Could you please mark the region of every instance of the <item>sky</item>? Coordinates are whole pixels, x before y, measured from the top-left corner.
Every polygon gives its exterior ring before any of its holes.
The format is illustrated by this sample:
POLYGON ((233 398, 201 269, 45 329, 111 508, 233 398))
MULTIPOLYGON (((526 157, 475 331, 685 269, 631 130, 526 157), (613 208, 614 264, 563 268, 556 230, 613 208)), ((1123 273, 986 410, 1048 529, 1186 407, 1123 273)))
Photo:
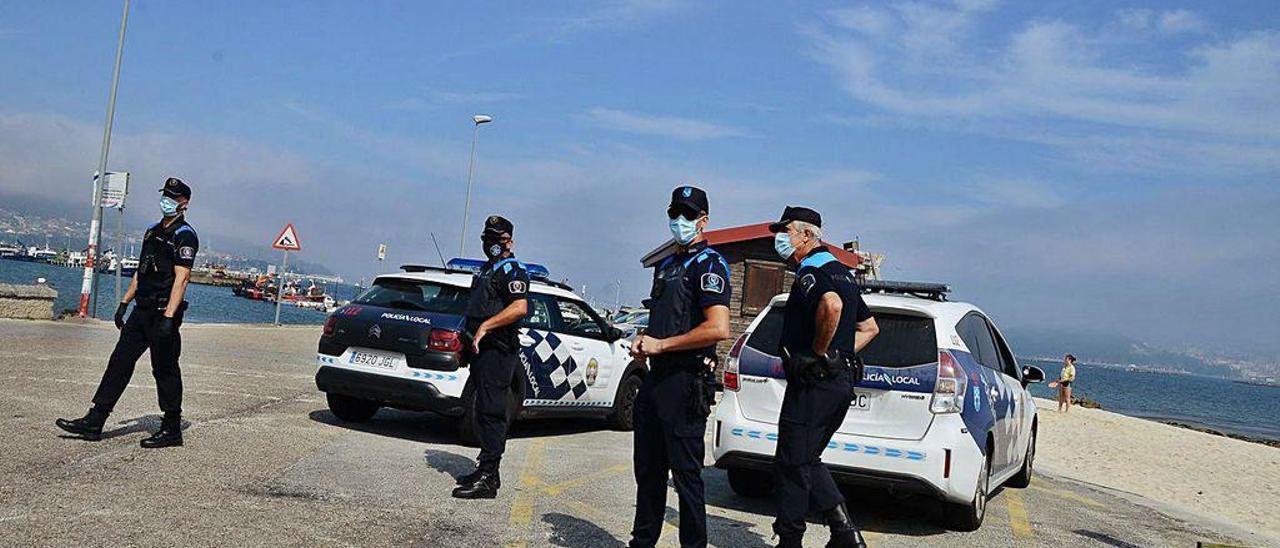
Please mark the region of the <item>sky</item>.
MULTIPOLYGON (((434 233, 446 257, 457 255, 474 114, 491 114, 495 121, 479 128, 473 198, 464 254, 479 255, 478 232, 487 214, 501 214, 514 221, 517 253, 610 305, 619 286, 623 301, 637 302, 649 289, 639 257, 669 237, 665 209, 672 187, 694 183, 709 192, 713 228, 774 220, 787 203, 817 208, 831 242, 853 240, 886 256, 885 278, 949 282, 956 298, 976 303, 1003 325, 1115 332, 1159 344, 1280 355, 1280 187, 1280 11, 1272 2, 1115 2, 881 1, 864 3, 623 1, 609 2, 135 2, 130 12, 109 168, 134 174, 128 220, 139 226, 158 215, 147 189, 179 175, 195 189, 189 220, 208 239, 268 243, 287 221, 296 224, 306 258, 354 279, 407 262, 435 262, 434 233), (378 266, 374 251, 383 241, 390 246, 387 262, 378 266)), ((0 2, 0 202, 87 218, 122 2, 0 2)))

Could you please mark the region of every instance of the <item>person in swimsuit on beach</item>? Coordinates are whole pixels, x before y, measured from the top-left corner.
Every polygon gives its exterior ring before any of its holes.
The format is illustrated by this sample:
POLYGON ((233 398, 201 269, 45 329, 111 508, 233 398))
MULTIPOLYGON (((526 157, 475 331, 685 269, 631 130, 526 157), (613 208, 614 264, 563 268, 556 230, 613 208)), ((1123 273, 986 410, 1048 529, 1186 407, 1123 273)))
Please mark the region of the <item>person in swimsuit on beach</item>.
POLYGON ((1063 367, 1060 375, 1060 379, 1050 384, 1050 387, 1057 387, 1059 391, 1058 398, 1058 412, 1064 412, 1069 411, 1072 401, 1072 394, 1071 385, 1075 378, 1075 367, 1076 359, 1073 355, 1068 353, 1064 356, 1063 367))

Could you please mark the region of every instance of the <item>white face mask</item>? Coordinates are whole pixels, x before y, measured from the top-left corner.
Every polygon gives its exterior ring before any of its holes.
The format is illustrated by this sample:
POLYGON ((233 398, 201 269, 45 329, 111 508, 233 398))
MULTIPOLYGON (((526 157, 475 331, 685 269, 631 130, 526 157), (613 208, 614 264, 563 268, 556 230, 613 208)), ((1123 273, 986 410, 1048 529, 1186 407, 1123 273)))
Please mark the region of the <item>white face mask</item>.
POLYGON ((791 242, 790 235, 786 232, 779 232, 775 234, 774 243, 774 247, 779 256, 785 260, 790 258, 795 253, 795 249, 791 242))
POLYGON ((681 245, 689 245, 697 236, 697 220, 687 220, 682 215, 670 220, 669 227, 676 242, 681 245))
POLYGON ((167 196, 162 196, 159 203, 160 209, 164 217, 171 217, 177 215, 180 204, 175 200, 167 196))

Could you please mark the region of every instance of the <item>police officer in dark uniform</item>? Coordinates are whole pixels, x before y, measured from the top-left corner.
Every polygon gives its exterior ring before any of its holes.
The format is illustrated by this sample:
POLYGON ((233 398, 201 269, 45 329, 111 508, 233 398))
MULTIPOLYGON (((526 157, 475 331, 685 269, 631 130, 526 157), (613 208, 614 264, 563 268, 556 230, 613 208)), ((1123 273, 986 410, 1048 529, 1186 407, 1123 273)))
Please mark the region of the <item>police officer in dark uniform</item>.
POLYGON ((634 407, 634 465, 637 488, 636 512, 630 547, 653 547, 659 538, 665 515, 668 473, 679 496, 679 536, 682 547, 701 547, 707 544, 704 487, 701 476, 705 450, 704 435, 714 391, 708 389, 716 343, 730 338, 729 311, 731 292, 727 262, 706 244, 703 232, 708 222, 708 201, 704 190, 684 185, 674 190, 668 211, 669 225, 678 249, 655 268, 651 297, 646 304, 650 311, 649 327, 632 342, 632 356, 647 360, 650 368, 639 390, 634 407))
POLYGON ((821 217, 815 210, 799 207, 786 207, 780 220, 770 225, 778 254, 797 269, 785 309, 780 348, 787 382, 779 417, 774 474, 778 516, 772 527, 780 539, 779 547, 800 547, 806 526, 805 517, 812 512, 821 512, 831 532, 828 547, 866 547, 863 538, 852 520, 828 469, 821 461, 821 455, 844 418, 853 397, 853 386, 861 377, 861 364, 856 355, 879 331, 848 267, 839 262, 821 243, 821 217))
POLYGON ((145 232, 138 268, 115 313, 114 321, 121 334, 93 400, 93 405, 84 417, 77 419, 57 419, 56 425, 66 431, 89 440, 101 440, 103 425, 126 387, 143 352, 149 349, 159 402, 163 417, 159 431, 140 442, 145 449, 183 445, 181 425, 182 383, 178 361, 181 349, 180 327, 187 304, 183 299, 199 245, 197 234, 184 218, 191 196, 191 188, 178 178, 168 178, 161 190, 160 208, 164 218, 145 232), (125 319, 130 301, 136 302, 133 312, 125 319))
POLYGON ((515 259, 513 252, 513 224, 502 216, 489 216, 481 237, 487 261, 473 279, 467 311, 467 331, 472 334, 474 355, 470 362, 475 417, 480 445, 477 470, 458 479, 459 486, 451 493, 454 497, 468 499, 495 498, 500 485, 499 463, 505 447, 507 434, 508 395, 514 391, 522 398, 524 385, 515 377, 520 369, 518 329, 528 310, 527 294, 530 281, 526 266, 515 259))

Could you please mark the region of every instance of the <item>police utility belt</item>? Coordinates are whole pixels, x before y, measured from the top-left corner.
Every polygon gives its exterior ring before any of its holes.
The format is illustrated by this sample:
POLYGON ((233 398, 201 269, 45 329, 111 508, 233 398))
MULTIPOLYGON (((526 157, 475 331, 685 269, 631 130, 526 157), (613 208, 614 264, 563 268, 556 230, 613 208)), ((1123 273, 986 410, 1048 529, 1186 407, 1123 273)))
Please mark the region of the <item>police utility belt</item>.
POLYGON ((784 346, 783 350, 784 367, 789 383, 793 380, 810 384, 834 378, 845 372, 850 373, 850 383, 855 384, 863 380, 864 368, 862 361, 856 354, 847 353, 837 350, 829 350, 826 356, 821 356, 811 351, 806 351, 793 355, 784 346))

